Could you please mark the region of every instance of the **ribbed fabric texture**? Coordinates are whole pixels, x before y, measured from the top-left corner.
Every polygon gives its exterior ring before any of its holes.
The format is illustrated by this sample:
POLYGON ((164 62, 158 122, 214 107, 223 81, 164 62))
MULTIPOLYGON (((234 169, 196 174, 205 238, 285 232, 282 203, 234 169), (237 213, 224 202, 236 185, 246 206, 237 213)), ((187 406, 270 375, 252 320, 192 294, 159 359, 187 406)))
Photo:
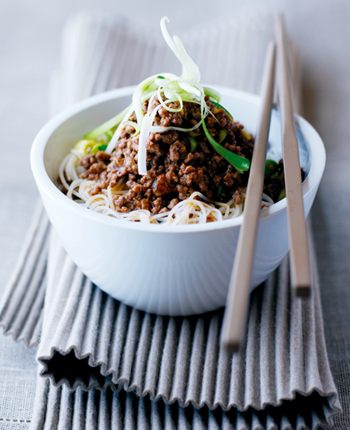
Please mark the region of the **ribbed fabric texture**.
MULTIPOLYGON (((288 265, 286 261, 265 284, 252 294, 250 308, 246 348, 232 358, 220 350, 218 342, 222 311, 189 318, 173 318, 159 317, 134 310, 115 301, 91 284, 75 266, 52 233, 47 268, 46 258, 49 241, 47 218, 39 207, 16 271, 6 291, 0 310, 0 324, 17 340, 24 340, 27 345, 38 344, 41 324, 43 328, 38 354, 42 373, 50 378, 39 378, 37 389, 32 429, 135 428, 159 429, 266 429, 313 428, 327 423, 340 407, 325 351, 318 284, 315 277, 313 300, 302 302, 291 297, 288 282, 288 265), (48 286, 46 293, 43 324, 43 297, 46 282, 48 286)), ((139 29, 135 34, 128 23, 82 13, 68 23, 64 33, 62 69, 54 77, 51 97, 53 113, 89 95, 118 86, 140 82, 144 77, 165 70, 179 72, 179 65, 169 50, 157 40, 145 39, 146 29, 139 29)), ((202 81, 258 92, 267 43, 272 36, 271 18, 255 14, 197 30, 182 38, 189 53, 194 57, 202 72, 202 81)), ((294 88, 298 105, 300 84, 297 62, 293 61, 294 88)))
POLYGON ((278 406, 285 400, 294 399, 297 392, 309 396, 314 390, 329 398, 330 405, 336 402, 336 391, 329 368, 323 339, 318 284, 313 263, 313 294, 311 300, 300 300, 290 294, 288 263, 287 258, 264 284, 252 293, 251 298, 246 347, 232 356, 219 347, 219 335, 223 310, 198 316, 182 318, 172 318, 152 315, 125 306, 104 293, 95 286, 83 275, 63 249, 57 237, 53 236, 49 261, 49 269, 43 333, 37 356, 43 367, 40 374, 50 377, 54 385, 65 384, 71 391, 80 386, 84 390, 112 388, 135 392, 140 397, 148 396, 155 401, 162 400, 169 405, 177 401, 182 408, 191 405, 199 409, 206 405, 211 409, 221 408, 227 411, 233 407, 243 411, 252 408, 263 410, 267 405, 278 406), (60 266, 61 270, 51 274, 51 269, 60 266))
POLYGON ((66 430, 92 430, 96 429, 113 430, 260 430, 288 430, 317 429, 319 425, 327 425, 329 409, 326 399, 320 399, 313 395, 305 398, 299 395, 290 405, 281 407, 277 409, 268 407, 262 412, 251 410, 244 413, 233 410, 227 413, 221 410, 211 411, 206 408, 199 410, 192 408, 182 408, 177 404, 167 405, 162 402, 153 402, 146 398, 141 398, 124 391, 114 392, 109 389, 101 391, 95 389, 85 392, 80 388, 73 392, 64 387, 55 388, 46 380, 42 379, 38 381, 37 393, 35 403, 43 406, 36 408, 29 430, 49 430, 53 429, 66 430))
POLYGON ((42 203, 38 202, 20 255, 16 266, 1 301, 0 308, 0 326, 2 326, 5 334, 11 334, 15 341, 23 340, 28 347, 34 346, 39 344, 40 335, 42 323, 42 315, 46 284, 46 270, 48 246, 49 221, 43 207, 42 203))

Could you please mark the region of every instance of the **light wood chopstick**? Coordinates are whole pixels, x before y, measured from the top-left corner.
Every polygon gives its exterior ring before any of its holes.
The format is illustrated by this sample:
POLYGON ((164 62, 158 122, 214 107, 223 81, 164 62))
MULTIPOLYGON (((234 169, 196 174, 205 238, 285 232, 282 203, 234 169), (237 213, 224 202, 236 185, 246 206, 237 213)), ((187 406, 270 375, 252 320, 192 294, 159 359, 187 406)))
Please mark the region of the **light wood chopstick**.
POLYGON ((303 201, 299 157, 298 145, 294 122, 294 116, 291 91, 291 82, 289 76, 283 15, 276 15, 275 25, 277 45, 277 58, 278 92, 279 96, 282 128, 283 152, 285 185, 287 202, 288 229, 290 249, 291 283, 296 296, 305 297, 309 296, 311 283, 310 274, 308 246, 303 201))
POLYGON ((221 345, 233 352, 237 351, 242 343, 246 323, 251 276, 259 218, 261 211, 261 206, 264 178, 266 154, 274 89, 275 55, 275 45, 272 41, 268 47, 265 64, 262 87, 262 104, 260 110, 260 114, 248 184, 243 215, 243 222, 240 231, 237 248, 230 281, 224 317, 221 332, 221 345))

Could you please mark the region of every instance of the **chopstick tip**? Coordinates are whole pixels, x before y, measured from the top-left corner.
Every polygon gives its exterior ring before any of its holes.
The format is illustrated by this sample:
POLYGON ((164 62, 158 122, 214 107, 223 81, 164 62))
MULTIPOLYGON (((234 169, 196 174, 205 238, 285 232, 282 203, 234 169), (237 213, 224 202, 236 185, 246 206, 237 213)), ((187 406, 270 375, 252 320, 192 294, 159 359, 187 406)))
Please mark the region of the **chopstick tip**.
POLYGON ((303 298, 309 298, 311 294, 311 289, 310 285, 301 285, 295 287, 295 293, 296 297, 303 298))
POLYGON ((239 352, 240 348, 240 344, 237 342, 232 342, 234 343, 224 344, 223 345, 223 349, 229 354, 227 355, 232 355, 238 352, 239 352))

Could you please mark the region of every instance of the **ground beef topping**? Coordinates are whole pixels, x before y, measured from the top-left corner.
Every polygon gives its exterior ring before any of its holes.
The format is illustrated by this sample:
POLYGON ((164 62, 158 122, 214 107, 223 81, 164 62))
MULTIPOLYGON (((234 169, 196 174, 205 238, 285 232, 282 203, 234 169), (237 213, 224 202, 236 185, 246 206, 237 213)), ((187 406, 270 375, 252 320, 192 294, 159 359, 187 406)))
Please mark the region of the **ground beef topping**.
MULTIPOLYGON (((197 140, 197 146, 192 153, 188 133, 175 130, 171 130, 160 133, 150 133, 146 141, 147 157, 147 175, 138 175, 137 157, 139 136, 134 136, 134 128, 128 125, 121 134, 114 151, 111 155, 101 151, 93 155, 85 155, 80 162, 84 169, 79 178, 98 181, 91 192, 96 194, 109 186, 114 187, 122 177, 129 188, 128 194, 114 198, 117 212, 128 212, 139 209, 147 209, 153 214, 163 213, 172 209, 178 202, 188 198, 195 191, 199 191, 209 199, 227 201, 233 199, 237 204, 242 202, 242 191, 247 185, 248 173, 240 174, 221 156, 213 148, 206 138, 201 126, 190 134, 197 140)), ((254 140, 252 136, 248 139, 242 132, 243 126, 238 122, 232 120, 225 110, 214 106, 206 97, 206 102, 211 112, 205 120, 208 130, 214 139, 218 140, 220 130, 226 130, 226 137, 221 144, 229 151, 251 160, 253 150, 254 140)), ((172 126, 184 128, 190 128, 196 125, 201 119, 200 105, 184 101, 182 112, 171 112, 159 106, 155 119, 155 124, 166 127, 172 126)), ((161 103, 155 97, 150 108, 150 112, 161 103)), ((178 102, 169 103, 169 107, 179 108, 178 102)), ((145 112, 148 108, 148 101, 142 105, 145 112)), ((136 122, 135 113, 129 119, 136 122)))

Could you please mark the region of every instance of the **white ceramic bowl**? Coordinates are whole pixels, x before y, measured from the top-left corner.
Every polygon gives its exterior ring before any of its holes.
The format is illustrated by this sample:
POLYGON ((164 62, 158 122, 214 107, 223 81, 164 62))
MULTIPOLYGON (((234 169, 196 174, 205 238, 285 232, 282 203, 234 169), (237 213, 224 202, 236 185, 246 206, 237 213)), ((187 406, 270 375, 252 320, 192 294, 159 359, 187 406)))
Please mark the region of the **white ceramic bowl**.
MULTIPOLYGON (((84 134, 116 114, 130 103, 133 86, 97 95, 71 107, 47 123, 35 138, 31 154, 31 166, 47 213, 65 248, 77 265, 96 285, 118 300, 142 310, 159 314, 174 315, 196 314, 216 309, 224 305, 242 217, 215 223, 179 226, 147 225, 122 221, 93 212, 79 205, 62 194, 55 185, 59 164, 74 145, 84 134)), ((251 284, 251 288, 258 287, 279 264, 288 251, 286 198, 261 212, 251 284)), ((325 152, 323 143, 316 131, 303 119, 298 116, 299 128, 298 133, 301 161, 307 176, 302 186, 306 216, 310 210, 324 170, 325 162, 325 152)), ((259 97, 231 89, 216 87, 222 95, 222 103, 249 132, 255 133, 259 107, 259 97)), ((281 156, 281 134, 279 113, 273 111, 269 141, 269 157, 278 160, 281 156)))

